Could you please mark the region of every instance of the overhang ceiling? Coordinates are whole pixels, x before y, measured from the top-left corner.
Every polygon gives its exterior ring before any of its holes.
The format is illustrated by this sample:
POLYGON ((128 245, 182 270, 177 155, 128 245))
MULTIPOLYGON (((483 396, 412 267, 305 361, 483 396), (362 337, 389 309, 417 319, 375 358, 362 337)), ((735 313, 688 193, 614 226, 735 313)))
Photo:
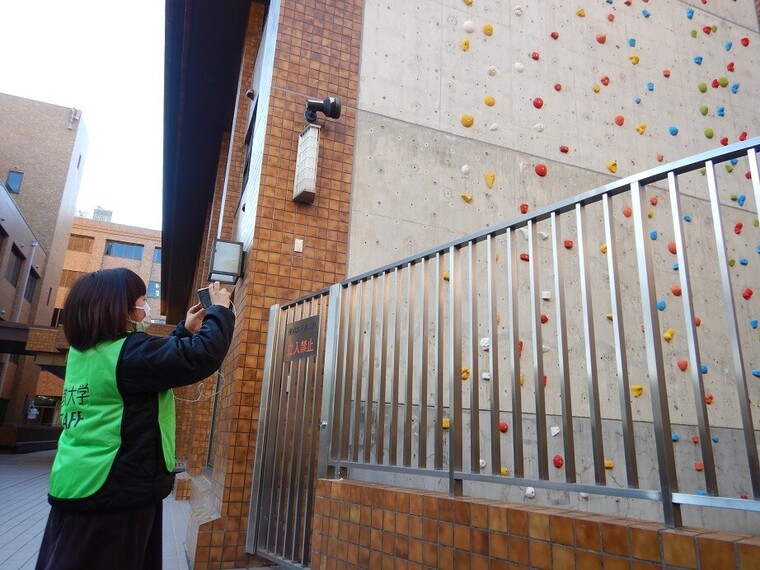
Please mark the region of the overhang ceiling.
POLYGON ((192 300, 194 275, 206 230, 204 226, 208 207, 212 201, 222 137, 231 126, 244 41, 251 0, 166 0, 164 124, 164 145, 161 312, 167 316, 167 322, 176 323, 183 319, 192 300))

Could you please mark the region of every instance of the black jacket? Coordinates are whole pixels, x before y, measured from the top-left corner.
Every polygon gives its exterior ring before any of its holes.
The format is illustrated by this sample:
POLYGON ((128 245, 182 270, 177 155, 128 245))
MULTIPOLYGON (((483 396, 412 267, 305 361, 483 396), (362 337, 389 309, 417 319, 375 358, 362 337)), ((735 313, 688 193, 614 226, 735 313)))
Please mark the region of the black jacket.
POLYGON ((124 402, 124 408, 121 425, 121 444, 105 483, 96 493, 84 499, 59 499, 48 495, 49 503, 58 508, 83 512, 101 512, 136 508, 160 501, 171 493, 175 475, 166 469, 158 420, 158 392, 195 383, 209 376, 220 367, 230 346, 234 325, 234 313, 229 309, 215 305, 207 309, 201 329, 192 336, 181 322, 168 337, 158 337, 143 333, 131 333, 123 344, 116 368, 117 385, 124 402))

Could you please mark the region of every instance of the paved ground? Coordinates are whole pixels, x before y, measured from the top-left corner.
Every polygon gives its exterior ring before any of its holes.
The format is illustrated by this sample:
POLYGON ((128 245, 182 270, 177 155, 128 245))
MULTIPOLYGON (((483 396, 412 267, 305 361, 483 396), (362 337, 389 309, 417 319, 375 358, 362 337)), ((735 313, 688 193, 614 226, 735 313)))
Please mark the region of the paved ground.
MULTIPOLYGON (((27 454, 0 455, 0 569, 5 570, 25 570, 34 568, 48 514, 47 491, 50 469, 55 451, 45 451, 27 454)), ((164 502, 163 537, 164 541, 163 570, 188 570, 184 544, 189 512, 189 503, 185 501, 175 501, 169 496, 164 502)))

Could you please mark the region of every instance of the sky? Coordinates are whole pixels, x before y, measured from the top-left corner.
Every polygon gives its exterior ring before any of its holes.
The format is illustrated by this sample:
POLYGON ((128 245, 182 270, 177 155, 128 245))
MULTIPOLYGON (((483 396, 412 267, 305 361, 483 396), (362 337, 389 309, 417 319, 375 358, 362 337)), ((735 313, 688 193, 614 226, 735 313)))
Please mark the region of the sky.
POLYGON ((91 213, 97 206, 113 211, 112 222, 161 230, 164 33, 165 2, 158 0, 134 0, 118 3, 100 0, 0 0, 0 92, 82 110, 82 119, 89 141, 76 210, 91 213))

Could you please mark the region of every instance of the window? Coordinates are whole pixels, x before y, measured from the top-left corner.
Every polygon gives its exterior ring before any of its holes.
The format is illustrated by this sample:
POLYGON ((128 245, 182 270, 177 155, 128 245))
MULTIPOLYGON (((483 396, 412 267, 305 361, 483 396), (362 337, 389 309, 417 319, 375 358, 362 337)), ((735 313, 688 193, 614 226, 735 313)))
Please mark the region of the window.
POLYGON ((62 272, 60 287, 71 287, 78 279, 86 274, 85 272, 73 271, 64 269, 62 272))
POLYGON ((11 170, 8 173, 6 184, 8 191, 12 193, 20 193, 21 184, 23 179, 23 173, 18 171, 11 170))
POLYGON ((162 261, 162 248, 158 247, 154 249, 153 258, 153 263, 161 263, 162 261))
POLYGON ((8 262, 5 275, 6 279, 15 287, 18 285, 18 281, 20 274, 22 265, 24 258, 20 251, 14 245, 12 248, 12 254, 11 258, 8 262))
POLYGON ((39 281, 39 277, 34 271, 30 271, 28 279, 26 288, 24 294, 24 298, 31 304, 33 300, 36 289, 37 284, 39 281))
POLYGON ((94 241, 94 237, 72 234, 69 239, 68 250, 73 251, 87 253, 92 253, 92 248, 94 241))
POLYGON ((144 245, 107 240, 106 243, 105 255, 137 260, 141 260, 143 252, 144 245))
POLYGON ((160 297, 160 282, 153 281, 149 281, 149 284, 147 290, 147 297, 152 298, 156 298, 160 297))
POLYGON ((51 324, 52 327, 58 327, 61 323, 63 316, 63 308, 55 308, 52 315, 51 324))

